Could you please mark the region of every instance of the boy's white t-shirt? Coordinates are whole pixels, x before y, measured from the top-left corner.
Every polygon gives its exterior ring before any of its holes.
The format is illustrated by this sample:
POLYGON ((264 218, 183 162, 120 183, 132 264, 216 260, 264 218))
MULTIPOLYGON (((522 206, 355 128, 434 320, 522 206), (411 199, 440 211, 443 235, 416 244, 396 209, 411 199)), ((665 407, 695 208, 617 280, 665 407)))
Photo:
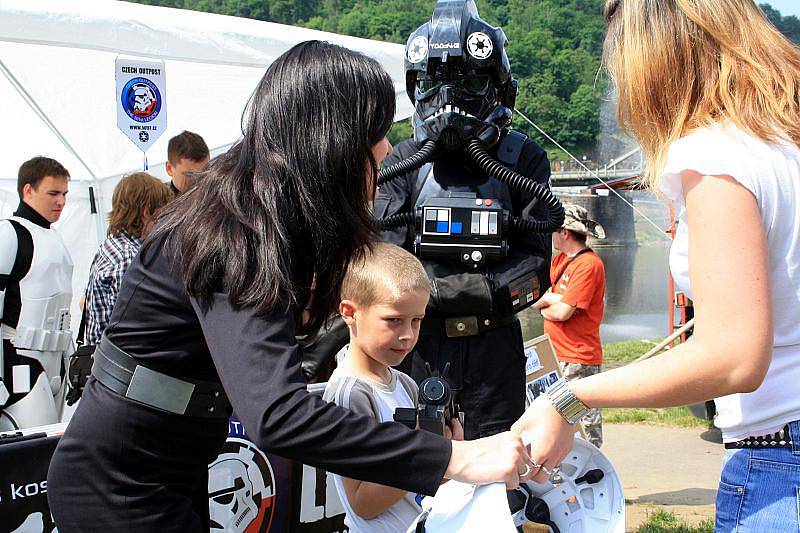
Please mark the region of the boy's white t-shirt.
MULTIPOLYGON (((393 421, 394 412, 397 407, 416 407, 417 397, 417 385, 409 376, 389 367, 391 378, 389 385, 355 376, 343 362, 347 346, 336 356, 340 364, 333 373, 326 386, 323 399, 364 415, 370 416, 382 422, 393 421)), ((347 499, 341 476, 333 474, 334 481, 339 496, 346 511, 345 524, 352 533, 404 533, 422 511, 415 494, 409 493, 384 512, 371 519, 364 519, 355 514, 347 499)))
MULTIPOLYGON (((670 267, 677 286, 691 297, 688 256, 688 230, 681 176, 682 171, 693 170, 703 175, 730 175, 755 196, 767 236, 774 329, 772 361, 761 387, 751 393, 735 394, 716 399, 717 413, 715 423, 722 431, 725 442, 778 432, 788 422, 800 419, 800 341, 800 148, 789 142, 770 144, 733 126, 718 124, 700 129, 671 144, 661 184, 662 193, 675 202, 678 218, 677 233, 670 252, 670 267)), ((746 277, 734 290, 741 291, 741 307, 748 306, 749 286, 746 277)), ((736 358, 739 354, 733 353, 729 357, 736 358)))

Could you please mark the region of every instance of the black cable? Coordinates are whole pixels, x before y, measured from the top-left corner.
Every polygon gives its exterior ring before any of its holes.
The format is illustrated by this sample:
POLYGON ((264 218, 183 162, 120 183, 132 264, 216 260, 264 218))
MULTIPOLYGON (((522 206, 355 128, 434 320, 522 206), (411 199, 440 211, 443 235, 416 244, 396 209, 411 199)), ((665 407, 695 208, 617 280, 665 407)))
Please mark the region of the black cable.
POLYGON ((509 221, 509 230, 520 233, 549 233, 551 230, 543 231, 538 230, 541 221, 538 221, 520 217, 512 217, 509 221))
POLYGON ((516 229, 538 233, 550 233, 561 228, 564 222, 565 216, 563 205, 549 189, 522 175, 504 166, 492 158, 478 139, 472 139, 466 149, 467 153, 480 169, 512 188, 530 193, 534 198, 542 200, 548 212, 546 220, 514 219, 516 229))
POLYGON ((378 220, 381 230, 389 230, 407 226, 411 226, 415 224, 415 216, 413 212, 406 212, 393 215, 383 219, 378 220))
POLYGON ((409 157, 395 164, 380 170, 378 177, 377 185, 379 186, 400 176, 417 169, 433 159, 438 151, 438 146, 436 142, 428 139, 417 152, 409 157))

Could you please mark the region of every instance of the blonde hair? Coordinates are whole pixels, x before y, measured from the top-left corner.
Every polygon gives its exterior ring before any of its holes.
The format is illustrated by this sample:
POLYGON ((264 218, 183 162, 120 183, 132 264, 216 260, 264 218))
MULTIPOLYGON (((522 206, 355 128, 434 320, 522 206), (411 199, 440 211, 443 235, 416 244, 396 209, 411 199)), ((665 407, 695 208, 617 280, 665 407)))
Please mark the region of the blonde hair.
POLYGON ((373 243, 364 249, 363 258, 353 260, 350 264, 342 285, 341 298, 350 300, 360 305, 368 306, 378 303, 386 303, 384 288, 388 288, 393 302, 409 292, 418 291, 430 292, 430 284, 425 271, 419 260, 409 252, 395 245, 384 243, 373 243))
POLYGON ((800 51, 771 24, 753 0, 606 0, 605 11, 608 26, 604 49, 604 61, 618 92, 617 118, 619 125, 637 138, 647 159, 646 180, 655 190, 665 164, 670 144, 694 130, 715 123, 728 121, 737 127, 768 142, 788 140, 800 146, 800 51))

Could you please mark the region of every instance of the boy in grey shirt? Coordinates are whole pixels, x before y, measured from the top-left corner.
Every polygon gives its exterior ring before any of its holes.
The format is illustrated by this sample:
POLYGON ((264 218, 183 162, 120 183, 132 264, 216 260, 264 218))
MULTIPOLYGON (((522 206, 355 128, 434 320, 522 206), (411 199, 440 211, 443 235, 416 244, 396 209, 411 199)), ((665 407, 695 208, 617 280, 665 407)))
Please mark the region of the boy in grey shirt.
MULTIPOLYGON (((371 251, 366 249, 364 259, 351 264, 344 280, 339 311, 350 332, 350 342, 337 357, 338 365, 325 388, 324 399, 383 422, 393 421, 394 410, 399 407, 415 407, 417 402, 417 386, 410 377, 391 367, 400 364, 416 343, 430 294, 428 278, 420 262, 410 253, 394 245, 376 242, 371 251)), ((351 532, 366 533, 404 533, 422 511, 414 495, 398 489, 334 475, 336 487, 346 511, 345 523, 351 532)), ((453 438, 463 438, 463 431, 456 421, 453 428, 453 438)))

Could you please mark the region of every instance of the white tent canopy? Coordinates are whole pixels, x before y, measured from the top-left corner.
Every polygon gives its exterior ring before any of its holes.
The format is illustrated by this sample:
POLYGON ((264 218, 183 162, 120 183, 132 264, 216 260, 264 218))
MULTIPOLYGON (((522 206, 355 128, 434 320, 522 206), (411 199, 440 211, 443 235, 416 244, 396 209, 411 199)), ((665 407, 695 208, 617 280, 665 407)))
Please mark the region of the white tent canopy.
POLYGON ((0 130, 0 218, 10 215, 17 205, 16 176, 20 163, 38 154, 55 158, 69 170, 72 177, 67 205, 57 225, 72 253, 75 264, 73 287, 76 301, 87 281, 89 264, 103 235, 105 213, 109 210, 112 190, 121 176, 143 168, 143 155, 116 127, 114 61, 118 55, 165 60, 168 109, 167 129, 147 153, 150 173, 163 177, 168 139, 186 129, 203 135, 214 156, 226 149, 241 136, 240 120, 246 101, 270 63, 297 42, 313 39, 330 41, 364 53, 377 59, 394 79, 398 106, 397 119, 410 116, 412 109, 404 91, 403 46, 247 19, 109 0, 83 0, 77 3, 60 0, 0 0, 0 112, 5 126, 0 130), (91 215, 89 211, 89 186, 99 202, 100 215, 91 215))

